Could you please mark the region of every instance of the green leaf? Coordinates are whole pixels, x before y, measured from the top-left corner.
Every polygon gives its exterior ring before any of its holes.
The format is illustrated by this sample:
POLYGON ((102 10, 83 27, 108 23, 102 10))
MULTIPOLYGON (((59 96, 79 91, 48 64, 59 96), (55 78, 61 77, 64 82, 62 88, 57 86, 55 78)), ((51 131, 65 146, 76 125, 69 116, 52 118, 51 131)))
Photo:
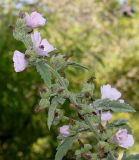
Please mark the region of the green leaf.
POLYGON ((33 47, 32 41, 29 34, 25 34, 22 40, 27 49, 32 49, 33 47))
POLYGON ((58 146, 56 155, 55 156, 55 160, 62 160, 62 159, 66 154, 71 147, 75 138, 76 137, 66 137, 68 138, 64 139, 63 143, 58 146))
POLYGON ((99 99, 95 101, 94 100, 93 106, 98 110, 110 110, 114 112, 136 112, 134 108, 129 105, 125 103, 121 103, 118 101, 106 99, 99 99))
POLYGON ((129 156, 125 159, 123 160, 139 160, 139 154, 135 154, 137 155, 131 155, 129 156))
POLYGON ((16 22, 16 28, 20 29, 20 30, 25 28, 26 25, 24 19, 20 18, 18 18, 16 22))
POLYGON ((127 125, 125 124, 129 121, 125 119, 119 119, 121 120, 116 120, 112 122, 107 124, 108 127, 119 127, 125 125, 127 125))
POLYGON ((48 119, 47 124, 48 122, 48 128, 50 129, 52 124, 54 120, 55 115, 55 111, 57 107, 57 103, 52 103, 49 108, 48 113, 48 119))
POLYGON ((58 103, 62 105, 64 104, 65 100, 66 99, 60 96, 58 96, 58 103))
POLYGON ((36 63, 36 68, 39 73, 40 73, 41 77, 48 86, 49 88, 51 85, 51 73, 48 67, 47 68, 47 64, 46 66, 45 63, 41 61, 40 61, 36 63))
POLYGON ((53 98, 50 106, 48 112, 48 123, 47 121, 48 125, 49 130, 50 129, 52 124, 53 124, 53 123, 55 116, 55 112, 58 105, 59 104, 65 103, 63 102, 66 100, 61 97, 58 96, 53 98))
POLYGON ((66 64, 71 65, 73 65, 80 68, 88 70, 89 69, 81 64, 74 62, 69 62, 66 64))

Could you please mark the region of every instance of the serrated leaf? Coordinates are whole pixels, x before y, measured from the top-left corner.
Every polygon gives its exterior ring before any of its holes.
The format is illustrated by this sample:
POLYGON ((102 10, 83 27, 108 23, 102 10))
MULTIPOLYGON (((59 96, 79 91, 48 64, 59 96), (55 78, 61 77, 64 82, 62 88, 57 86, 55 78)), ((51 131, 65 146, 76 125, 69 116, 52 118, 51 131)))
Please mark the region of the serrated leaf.
POLYGON ((71 147, 75 138, 76 137, 66 137, 68 138, 64 139, 63 143, 58 146, 56 155, 55 156, 55 160, 62 160, 62 159, 66 154, 71 147))
POLYGON ((116 120, 106 125, 109 127, 119 127, 126 124, 128 121, 129 120, 123 119, 119 119, 121 120, 116 120))
POLYGON ((16 28, 21 29, 25 27, 26 26, 25 23, 24 19, 20 18, 18 18, 16 22, 16 28))
POLYGON ((93 106, 98 110, 110 110, 114 112, 136 112, 134 108, 129 105, 125 103, 121 103, 118 101, 106 99, 99 99, 95 101, 94 100, 93 106))
POLYGON ((48 67, 47 68, 47 64, 46 66, 45 63, 41 61, 40 61, 36 63, 36 68, 39 73, 40 73, 41 77, 48 86, 49 88, 51 85, 51 73, 48 67))
POLYGON ((48 119, 47 124, 48 122, 48 127, 50 130, 52 123, 53 125, 53 123, 55 116, 55 111, 59 103, 60 104, 62 105, 65 101, 66 100, 62 97, 58 96, 53 98, 50 106, 48 112, 48 119))
POLYGON ((137 155, 132 155, 128 156, 125 160, 139 160, 139 154, 135 154, 137 155))
POLYGON ((57 107, 57 104, 51 104, 48 111, 48 119, 47 124, 48 122, 48 128, 50 129, 52 124, 54 120, 56 107, 57 107))
POLYGON ((23 41, 23 42, 27 49, 29 49, 29 50, 33 48, 32 40, 31 39, 29 34, 25 34, 22 41, 23 41))

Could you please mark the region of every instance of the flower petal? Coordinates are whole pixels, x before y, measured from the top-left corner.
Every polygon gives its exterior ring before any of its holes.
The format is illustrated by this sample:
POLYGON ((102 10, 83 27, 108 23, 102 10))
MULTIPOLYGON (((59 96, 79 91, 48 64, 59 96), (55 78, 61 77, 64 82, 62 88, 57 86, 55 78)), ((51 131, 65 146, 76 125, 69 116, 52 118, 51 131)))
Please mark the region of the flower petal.
POLYGON ((31 33, 31 37, 34 48, 38 48, 40 46, 41 40, 40 32, 36 31, 32 34, 31 33))
POLYGON ((127 138, 125 142, 124 140, 124 143, 120 145, 120 146, 124 148, 128 148, 134 145, 134 139, 132 135, 128 134, 128 138, 127 138))
POLYGON ((16 50, 14 53, 13 58, 15 72, 21 72, 22 71, 27 67, 28 63, 26 59, 25 60, 25 55, 22 53, 16 50))
POLYGON ((102 112, 101 116, 101 120, 102 122, 106 122, 110 119, 112 118, 112 114, 108 111, 109 112, 102 112))
POLYGON ((46 40, 48 39, 43 39, 40 45, 43 45, 44 47, 44 51, 46 51, 48 53, 53 51, 54 50, 55 50, 53 46, 46 40))
POLYGON ((113 88, 108 84, 109 85, 103 85, 101 88, 101 98, 103 99, 107 99, 105 98, 112 100, 118 100, 121 96, 121 94, 117 89, 113 88))
POLYGON ((36 12, 32 12, 30 15, 27 13, 25 13, 25 18, 24 18, 27 25, 28 26, 32 28, 34 28, 45 25, 46 21, 42 16, 41 14, 35 11, 36 12))

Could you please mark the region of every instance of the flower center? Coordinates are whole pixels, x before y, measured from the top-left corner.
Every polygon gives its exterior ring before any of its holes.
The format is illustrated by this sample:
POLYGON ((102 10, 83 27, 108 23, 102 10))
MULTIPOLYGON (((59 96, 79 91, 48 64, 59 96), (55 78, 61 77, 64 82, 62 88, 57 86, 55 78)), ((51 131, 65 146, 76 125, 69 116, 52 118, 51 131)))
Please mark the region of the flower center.
POLYGON ((40 45, 39 48, 43 50, 44 50, 44 45, 40 45))

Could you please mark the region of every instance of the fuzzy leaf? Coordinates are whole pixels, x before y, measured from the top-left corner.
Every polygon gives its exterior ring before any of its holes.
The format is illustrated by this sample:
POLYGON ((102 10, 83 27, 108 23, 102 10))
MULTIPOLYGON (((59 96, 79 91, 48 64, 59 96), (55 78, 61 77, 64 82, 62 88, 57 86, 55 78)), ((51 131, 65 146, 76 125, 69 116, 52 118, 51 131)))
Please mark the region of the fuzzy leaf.
POLYGON ((52 102, 52 103, 49 108, 48 113, 48 119, 47 124, 48 122, 48 128, 50 129, 54 119, 55 115, 55 111, 58 104, 56 102, 52 102))
POLYGON ((50 129, 52 124, 53 124, 53 123, 55 116, 55 111, 58 105, 59 104, 60 104, 64 103, 65 99, 60 99, 63 98, 58 96, 53 98, 50 106, 48 112, 48 123, 47 121, 48 125, 49 130, 50 129))
POLYGON ((63 143, 58 146, 56 155, 55 156, 55 160, 62 160, 62 159, 66 154, 71 147, 75 138, 76 137, 67 137, 63 142, 63 143))
POLYGON ((93 106, 98 110, 110 110, 114 112, 136 112, 134 108, 133 108, 129 105, 125 103, 121 103, 118 101, 106 99, 99 99, 95 101, 94 100, 93 106))
POLYGON ((51 85, 51 73, 48 67, 47 68, 47 64, 46 66, 45 63, 41 61, 40 61, 36 63, 36 68, 39 73, 40 73, 41 77, 48 86, 49 88, 51 85))
POLYGON ((64 98, 59 96, 58 99, 58 103, 62 105, 64 104, 65 100, 64 98))
POLYGON ((129 156, 125 159, 123 160, 139 160, 139 154, 135 154, 137 155, 131 155, 129 156))
POLYGON ((29 49, 29 50, 33 48, 33 46, 30 36, 31 35, 25 34, 22 41, 23 41, 23 42, 27 49, 29 49))
POLYGON ((127 125, 125 124, 129 121, 125 119, 119 119, 121 120, 116 120, 106 125, 109 127, 119 127, 125 125, 127 125))

